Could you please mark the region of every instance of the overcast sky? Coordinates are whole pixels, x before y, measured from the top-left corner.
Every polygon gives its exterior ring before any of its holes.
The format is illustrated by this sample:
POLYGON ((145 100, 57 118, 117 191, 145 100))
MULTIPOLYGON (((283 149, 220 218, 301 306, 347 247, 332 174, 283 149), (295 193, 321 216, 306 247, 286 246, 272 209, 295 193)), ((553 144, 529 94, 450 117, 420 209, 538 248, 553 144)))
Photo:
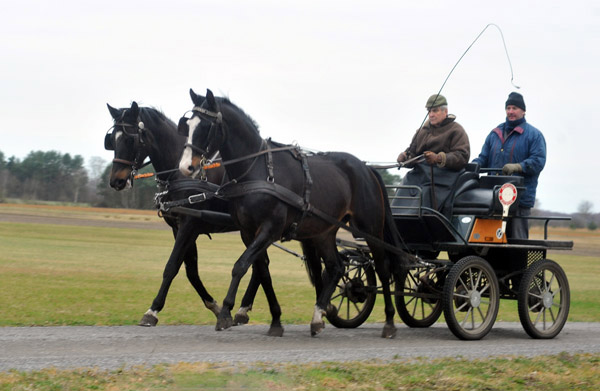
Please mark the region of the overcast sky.
MULTIPOLYGON (((174 121, 193 106, 188 93, 189 87, 204 95, 207 87, 217 95, 226 95, 259 123, 262 135, 284 143, 296 142, 309 149, 346 151, 371 162, 392 162, 405 149, 424 118, 426 98, 437 92, 457 60, 488 23, 495 23, 502 29, 514 71, 514 83, 525 97, 528 121, 544 133, 549 156, 536 193, 541 209, 573 213, 582 200, 592 201, 595 213, 600 210, 600 186, 597 173, 600 162, 600 135, 595 113, 599 113, 600 2, 594 0, 505 2, 469 1, 233 1, 151 0, 139 1, 3 1, 0 17, 0 152, 23 159, 31 150, 53 150, 90 157, 99 156, 109 162, 113 154, 103 149, 103 136, 112 123, 106 104, 125 108, 133 101, 160 109, 174 121)), ((448 98, 449 109, 470 135, 471 159, 477 156, 489 131, 505 119, 504 104, 510 92, 518 90, 511 83, 511 74, 498 29, 489 28, 459 64, 441 93, 448 98)))

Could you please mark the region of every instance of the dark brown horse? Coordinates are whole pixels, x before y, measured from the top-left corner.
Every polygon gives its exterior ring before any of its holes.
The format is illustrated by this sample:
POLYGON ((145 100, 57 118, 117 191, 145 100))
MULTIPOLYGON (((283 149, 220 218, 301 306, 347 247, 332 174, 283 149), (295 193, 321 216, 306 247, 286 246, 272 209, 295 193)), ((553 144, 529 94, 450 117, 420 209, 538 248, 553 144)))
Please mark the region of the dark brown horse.
MULTIPOLYGON (((143 162, 148 156, 158 174, 157 181, 161 194, 161 202, 167 203, 188 198, 203 191, 207 191, 223 181, 224 169, 211 170, 207 175, 207 181, 185 177, 176 169, 186 138, 178 135, 176 125, 162 113, 152 108, 140 107, 134 101, 130 108, 117 109, 107 105, 115 124, 105 138, 105 148, 114 152, 110 183, 115 190, 120 190, 133 185, 133 175, 141 166, 143 162)), ((208 217, 199 218, 184 214, 163 213, 164 220, 171 226, 175 239, 173 250, 165 266, 162 284, 150 308, 139 323, 143 326, 155 326, 158 321, 158 312, 163 309, 170 285, 184 261, 188 279, 204 302, 205 306, 218 315, 221 308, 205 288, 198 274, 198 255, 195 241, 199 235, 238 230, 229 216, 229 206, 227 202, 217 198, 188 206, 201 211, 217 212, 208 217), (225 214, 228 218, 216 218, 225 214)), ((280 310, 273 291, 269 275, 260 276, 260 270, 253 268, 253 274, 241 307, 236 317, 236 323, 246 323, 258 286, 262 283, 271 308, 273 322, 268 334, 280 336, 283 332, 280 322, 280 310)))
POLYGON ((218 193, 230 200, 232 217, 241 230, 242 238, 247 248, 235 264, 232 273, 232 280, 217 321, 217 329, 228 328, 232 323, 230 312, 233 307, 239 282, 250 266, 260 263, 269 245, 282 238, 299 239, 314 275, 322 259, 326 267, 321 277, 312 279, 317 283, 317 299, 311 323, 311 334, 315 335, 322 331, 324 324, 322 317, 325 313, 336 284, 344 272, 344 266, 336 246, 336 234, 340 226, 348 223, 363 234, 371 250, 384 295, 386 322, 381 337, 390 338, 395 337, 394 310, 390 290, 391 274, 398 271, 404 259, 389 249, 397 244, 398 237, 381 177, 357 158, 347 153, 335 152, 323 153, 307 156, 299 151, 261 138, 253 120, 226 98, 215 98, 209 89, 205 98, 190 91, 194 106, 191 118, 180 120, 180 133, 188 134, 188 142, 179 166, 184 175, 195 175, 201 168, 203 160, 219 149, 230 181, 219 189, 218 193))

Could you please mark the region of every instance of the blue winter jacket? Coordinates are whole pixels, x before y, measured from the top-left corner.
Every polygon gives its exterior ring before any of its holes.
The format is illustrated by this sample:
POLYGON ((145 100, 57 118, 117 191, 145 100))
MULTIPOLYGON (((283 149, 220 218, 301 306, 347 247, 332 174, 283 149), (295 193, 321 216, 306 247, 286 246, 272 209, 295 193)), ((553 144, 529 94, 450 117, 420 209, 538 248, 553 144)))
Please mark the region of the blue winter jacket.
POLYGON ((531 208, 535 205, 536 191, 538 182, 538 178, 545 165, 546 159, 546 143, 543 135, 538 129, 524 121, 523 123, 515 127, 504 140, 503 132, 507 124, 503 123, 496 128, 487 136, 479 156, 472 161, 484 168, 501 168, 508 163, 519 163, 523 169, 523 173, 514 175, 520 175, 524 177, 524 184, 526 188, 525 194, 522 194, 520 198, 520 206, 531 208))

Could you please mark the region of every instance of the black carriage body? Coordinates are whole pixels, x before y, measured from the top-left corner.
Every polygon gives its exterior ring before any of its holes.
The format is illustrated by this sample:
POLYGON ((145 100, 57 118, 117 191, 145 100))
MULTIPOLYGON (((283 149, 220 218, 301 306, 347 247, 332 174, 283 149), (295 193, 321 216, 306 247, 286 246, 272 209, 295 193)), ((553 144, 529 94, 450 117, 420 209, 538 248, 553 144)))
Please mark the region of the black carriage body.
POLYGON ((523 178, 518 176, 481 175, 477 164, 469 164, 465 170, 458 175, 444 204, 436 209, 423 203, 423 193, 430 191, 429 185, 423 188, 415 186, 392 186, 396 195, 390 197, 392 210, 396 224, 406 246, 412 252, 417 253, 426 258, 442 251, 448 252, 450 259, 457 259, 467 255, 475 254, 487 259, 498 269, 522 269, 538 258, 545 258, 547 249, 570 250, 573 246, 573 241, 563 241, 547 240, 547 225, 552 220, 565 220, 561 217, 528 217, 529 220, 545 220, 544 239, 516 239, 508 237, 501 241, 496 237, 480 235, 474 231, 477 222, 486 222, 500 226, 503 219, 503 209, 498 196, 501 187, 506 183, 512 183, 517 189, 518 195, 516 200, 510 207, 505 221, 510 221, 514 216, 520 195, 524 191, 523 178), (514 265, 506 265, 506 260, 513 260, 514 265))
POLYGON ((528 217, 529 220, 545 220, 544 239, 517 239, 508 237, 502 227, 515 217, 519 196, 524 190, 522 176, 480 175, 478 164, 470 164, 463 172, 453 173, 454 179, 434 177, 444 171, 431 169, 432 178, 422 186, 398 186, 393 188, 395 195, 390 197, 395 222, 402 237, 405 248, 421 260, 410 266, 398 279, 396 287, 396 305, 400 316, 409 327, 429 327, 443 313, 449 328, 460 339, 481 339, 490 331, 497 316, 500 298, 518 300, 519 317, 526 332, 533 338, 552 338, 560 332, 568 316, 570 293, 566 275, 560 266, 546 258, 547 250, 571 250, 574 242, 548 240, 547 227, 550 220, 566 220, 560 217, 528 217), (510 183, 517 188, 517 197, 505 214, 498 195, 505 183, 510 183), (438 198, 432 189, 439 184, 447 194, 438 198), (448 259, 438 259, 439 252, 448 252, 448 259))

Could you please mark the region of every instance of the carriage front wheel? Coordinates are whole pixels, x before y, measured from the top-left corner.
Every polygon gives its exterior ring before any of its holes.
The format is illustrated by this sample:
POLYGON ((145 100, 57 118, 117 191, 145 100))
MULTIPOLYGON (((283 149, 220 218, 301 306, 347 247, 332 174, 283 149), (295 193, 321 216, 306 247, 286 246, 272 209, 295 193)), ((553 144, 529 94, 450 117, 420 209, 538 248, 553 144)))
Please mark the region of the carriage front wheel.
POLYGON ((450 270, 445 280, 443 295, 443 304, 445 320, 449 328, 456 337, 465 340, 478 340, 484 337, 492 328, 497 316, 499 307, 499 283, 494 270, 486 260, 477 256, 467 256, 456 263, 450 270))
POLYGON ((330 323, 336 327, 341 328, 356 328, 363 324, 367 319, 371 313, 374 307, 377 293, 377 280, 373 262, 369 256, 363 252, 357 250, 345 249, 339 252, 345 264, 345 271, 330 299, 330 304, 334 310, 327 309, 327 318, 330 323))
POLYGON ((562 329, 567 319, 570 306, 570 292, 567 277, 562 268, 554 261, 543 259, 532 264, 525 272, 521 280, 518 296, 518 311, 521 324, 529 336, 536 339, 547 339, 554 338, 562 329))
POLYGON ((430 267, 415 267, 413 268, 403 268, 399 274, 396 284, 396 290, 399 294, 395 296, 396 307, 399 315, 402 320, 407 326, 415 328, 425 328, 430 326, 436 322, 440 316, 443 310, 442 303, 443 273, 434 270, 430 267))

